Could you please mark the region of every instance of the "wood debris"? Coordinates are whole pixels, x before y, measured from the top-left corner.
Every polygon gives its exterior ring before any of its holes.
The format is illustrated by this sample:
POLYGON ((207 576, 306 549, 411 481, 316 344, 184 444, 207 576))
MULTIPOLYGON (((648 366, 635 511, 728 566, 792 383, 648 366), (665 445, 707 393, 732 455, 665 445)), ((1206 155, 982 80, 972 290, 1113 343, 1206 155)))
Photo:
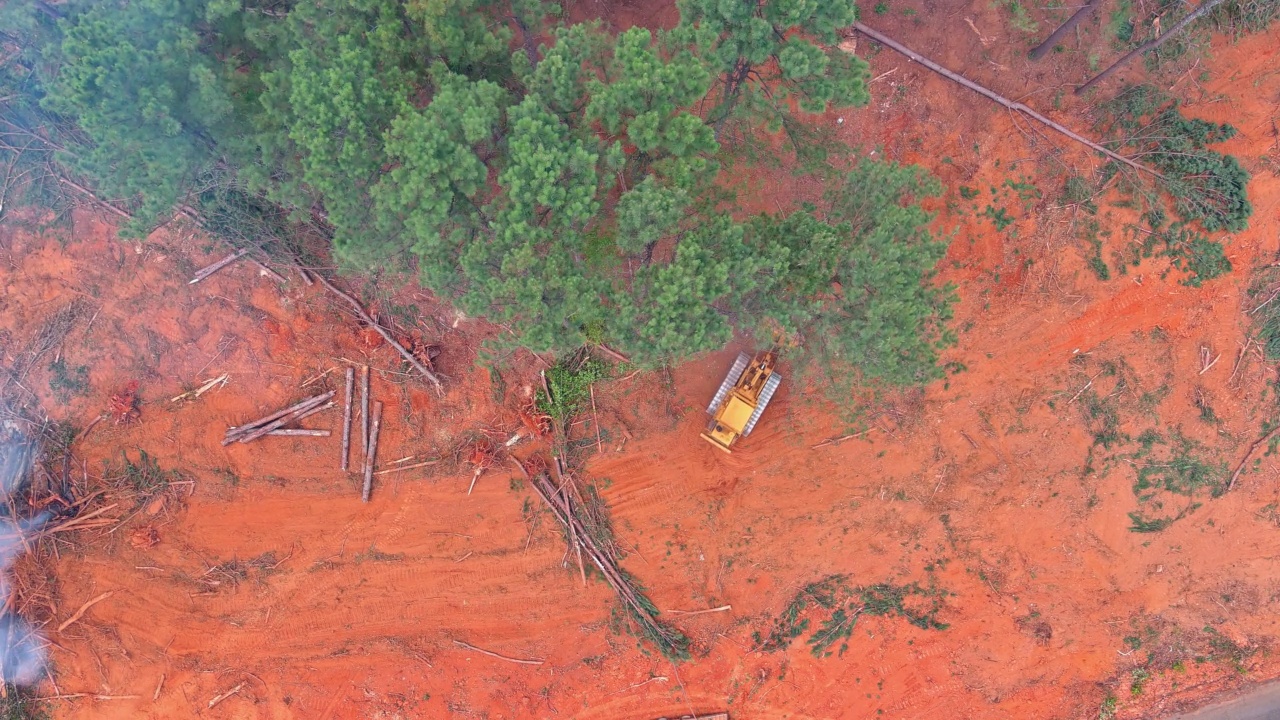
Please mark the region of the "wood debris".
POLYGON ((550 508, 553 514, 561 524, 571 531, 572 541, 594 564, 640 625, 646 635, 664 644, 667 649, 679 649, 686 641, 659 622, 628 579, 616 565, 610 554, 600 547, 596 539, 583 524, 579 516, 581 510, 575 507, 571 495, 555 485, 547 473, 539 473, 530 478, 532 487, 550 508))
POLYGON ((86 602, 69 618, 58 626, 57 631, 61 632, 82 618, 86 611, 94 605, 112 596, 115 591, 108 591, 86 602))
POLYGON ((510 657, 480 648, 465 642, 456 639, 452 642, 460 647, 480 653, 490 657, 514 663, 528 665, 542 665, 546 661, 539 659, 523 659, 510 657))
POLYGON ((241 682, 229 690, 215 697, 209 701, 207 707, 211 709, 228 698, 240 692, 240 690, 244 687, 245 683, 241 682))
POLYGON ((184 393, 171 399, 171 402, 177 402, 189 398, 193 399, 198 398, 215 387, 225 387, 230 375, 225 373, 220 376, 207 381, 198 388, 184 393))

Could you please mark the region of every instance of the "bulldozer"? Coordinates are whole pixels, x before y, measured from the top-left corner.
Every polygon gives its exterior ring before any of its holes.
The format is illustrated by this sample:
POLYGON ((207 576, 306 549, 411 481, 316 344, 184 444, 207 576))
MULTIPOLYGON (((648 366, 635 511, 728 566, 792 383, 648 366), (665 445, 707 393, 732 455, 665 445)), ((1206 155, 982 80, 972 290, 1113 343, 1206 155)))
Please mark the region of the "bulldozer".
POLYGON ((766 350, 752 357, 741 351, 707 408, 710 418, 706 430, 700 436, 716 447, 728 453, 732 453, 732 447, 737 440, 750 434, 782 381, 782 377, 774 371, 776 364, 776 353, 766 350))

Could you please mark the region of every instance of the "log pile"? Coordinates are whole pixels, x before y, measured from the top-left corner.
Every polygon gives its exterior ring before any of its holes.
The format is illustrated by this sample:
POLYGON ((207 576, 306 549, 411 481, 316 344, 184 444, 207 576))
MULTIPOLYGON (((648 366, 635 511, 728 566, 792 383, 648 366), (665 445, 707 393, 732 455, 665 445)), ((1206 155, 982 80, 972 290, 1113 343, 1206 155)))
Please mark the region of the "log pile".
MULTIPOLYGON (((229 428, 226 433, 221 445, 228 445, 234 442, 247 443, 267 435, 277 434, 275 431, 282 430, 287 425, 301 420, 334 405, 331 400, 337 391, 331 391, 305 399, 296 404, 249 423, 229 428)), ((304 435, 309 433, 286 432, 278 434, 288 435, 304 435)))

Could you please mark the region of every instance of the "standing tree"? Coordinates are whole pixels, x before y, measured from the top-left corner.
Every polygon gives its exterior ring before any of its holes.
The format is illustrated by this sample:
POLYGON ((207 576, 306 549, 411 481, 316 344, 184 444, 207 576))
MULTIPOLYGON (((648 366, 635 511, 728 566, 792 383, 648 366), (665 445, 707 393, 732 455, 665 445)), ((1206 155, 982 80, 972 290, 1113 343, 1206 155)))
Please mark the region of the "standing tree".
POLYGON ((675 39, 698 48, 716 74, 716 85, 706 116, 716 129, 717 138, 732 137, 734 142, 754 146, 761 125, 771 132, 784 131, 793 153, 805 158, 825 146, 815 135, 815 128, 793 114, 793 104, 806 113, 824 113, 831 107, 857 107, 868 103, 868 65, 858 57, 833 48, 840 40, 839 33, 858 19, 854 3, 813 0, 775 0, 763 3, 752 0, 678 0, 682 20, 672 34, 675 39))
POLYGON ((806 357, 843 368, 830 374, 903 384, 929 379, 951 296, 931 280, 941 247, 924 228, 929 219, 915 203, 932 185, 913 170, 863 161, 846 174, 812 115, 868 102, 866 63, 832 46, 857 15, 851 0, 681 0, 678 27, 655 35, 640 27, 611 35, 598 23, 562 24, 537 0, 339 0, 279 7, 254 0, 115 0, 76 11, 63 22, 47 105, 79 122, 89 140, 67 154, 109 194, 136 202, 142 222, 153 222, 175 203, 206 201, 210 184, 227 184, 329 227, 335 256, 348 267, 417 267, 424 285, 469 313, 501 323, 533 350, 561 350, 604 340, 651 364, 722 346, 736 332, 803 343, 806 357), (779 142, 796 158, 795 171, 817 173, 831 185, 821 206, 792 213, 744 218, 735 189, 721 181, 723 167, 776 156, 779 142))

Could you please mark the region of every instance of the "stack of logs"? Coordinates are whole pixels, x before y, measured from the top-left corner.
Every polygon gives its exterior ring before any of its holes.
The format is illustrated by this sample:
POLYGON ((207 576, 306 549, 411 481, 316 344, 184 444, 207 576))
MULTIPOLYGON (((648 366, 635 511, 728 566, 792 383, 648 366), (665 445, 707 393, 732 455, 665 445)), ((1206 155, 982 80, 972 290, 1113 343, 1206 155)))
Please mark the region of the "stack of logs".
POLYGON ((332 398, 336 392, 332 391, 308 398, 296 404, 267 416, 246 424, 229 428, 226 433, 221 445, 228 445, 234 442, 247 443, 268 435, 279 436, 305 436, 326 437, 331 433, 327 430, 319 430, 283 427, 333 406, 332 398))
MULTIPOLYGON (((328 437, 331 431, 288 427, 284 427, 335 405, 332 400, 337 391, 330 391, 306 399, 296 404, 249 423, 229 428, 222 442, 224 446, 234 442, 247 443, 265 436, 295 436, 328 437)), ((361 373, 360 394, 360 420, 363 481, 362 488, 362 500, 368 502, 371 495, 373 471, 380 429, 383 406, 381 401, 373 403, 373 411, 370 415, 370 368, 366 365, 361 373)), ((349 470, 355 384, 355 368, 346 369, 340 467, 345 472, 349 470)))

